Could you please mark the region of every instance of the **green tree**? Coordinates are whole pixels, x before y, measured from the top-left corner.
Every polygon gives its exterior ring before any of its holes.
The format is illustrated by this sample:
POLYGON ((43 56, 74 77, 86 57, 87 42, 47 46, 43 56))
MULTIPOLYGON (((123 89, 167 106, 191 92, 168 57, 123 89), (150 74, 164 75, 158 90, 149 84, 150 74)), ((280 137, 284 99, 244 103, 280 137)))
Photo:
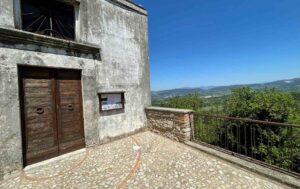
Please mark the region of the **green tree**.
POLYGON ((297 106, 295 101, 292 95, 279 91, 275 89, 255 90, 248 87, 242 87, 244 88, 233 89, 230 98, 226 102, 225 107, 225 111, 227 115, 231 117, 235 117, 248 118, 258 120, 278 122, 284 123, 288 122, 291 117, 290 116, 297 113, 297 106))
POLYGON ((169 98, 162 102, 161 102, 160 106, 165 107, 176 108, 187 109, 191 109, 195 111, 200 111, 203 107, 203 98, 197 93, 193 94, 192 94, 184 96, 178 96, 169 98))
MULTIPOLYGON (((233 89, 230 97, 225 104, 225 113, 230 117, 248 118, 256 120, 285 123, 296 123, 300 120, 296 102, 291 94, 282 92, 274 89, 255 90, 248 87, 242 87, 244 88, 233 89)), ((299 140, 299 129, 287 127, 281 127, 272 125, 256 124, 241 122, 232 124, 232 121, 228 122, 224 122, 224 127, 228 128, 228 125, 231 125, 231 129, 235 130, 239 127, 248 128, 246 129, 242 129, 239 135, 242 137, 241 141, 247 141, 241 144, 247 148, 246 150, 254 152, 262 160, 272 164, 287 168, 296 169, 292 166, 294 161, 298 161, 300 149, 299 140), (250 138, 249 133, 252 131, 249 129, 255 129, 255 143, 259 145, 254 147, 250 145, 250 138)), ((238 140, 238 134, 234 131, 230 137, 232 145, 240 145, 233 142, 238 140)))

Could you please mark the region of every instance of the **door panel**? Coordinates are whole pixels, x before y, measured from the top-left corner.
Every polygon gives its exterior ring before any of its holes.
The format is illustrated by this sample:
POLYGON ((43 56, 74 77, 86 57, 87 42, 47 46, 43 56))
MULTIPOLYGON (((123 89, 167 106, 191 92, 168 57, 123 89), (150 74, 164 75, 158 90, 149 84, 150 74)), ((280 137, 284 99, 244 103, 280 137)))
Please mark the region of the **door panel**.
POLYGON ((57 72, 57 85, 58 107, 59 127, 60 133, 59 137, 60 141, 59 149, 60 153, 66 153, 74 150, 83 148, 85 146, 83 126, 82 100, 81 87, 81 73, 78 71, 72 70, 74 71, 66 70, 61 70, 57 72))
POLYGON ((23 113, 22 120, 23 118, 24 155, 25 164, 28 165, 47 159, 72 151, 85 147, 83 123, 82 95, 81 92, 81 75, 80 71, 70 70, 63 70, 36 68, 20 67, 21 85, 21 89, 23 113))
POLYGON ((23 89, 24 112, 25 132, 26 141, 25 142, 25 151, 26 163, 27 165, 41 161, 58 155, 58 145, 55 102, 55 85, 53 72, 46 69, 32 68, 29 70, 21 70, 23 89))

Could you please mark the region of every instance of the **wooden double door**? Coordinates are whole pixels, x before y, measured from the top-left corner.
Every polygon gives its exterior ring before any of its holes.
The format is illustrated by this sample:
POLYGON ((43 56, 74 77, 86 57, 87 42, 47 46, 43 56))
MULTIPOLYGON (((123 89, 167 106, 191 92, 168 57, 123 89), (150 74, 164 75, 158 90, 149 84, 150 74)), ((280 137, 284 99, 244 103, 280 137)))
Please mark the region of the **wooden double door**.
POLYGON ((24 164, 28 165, 85 147, 83 117, 81 80, 81 72, 76 70, 51 69, 27 67, 20 67, 20 95, 22 111, 22 123, 24 164))

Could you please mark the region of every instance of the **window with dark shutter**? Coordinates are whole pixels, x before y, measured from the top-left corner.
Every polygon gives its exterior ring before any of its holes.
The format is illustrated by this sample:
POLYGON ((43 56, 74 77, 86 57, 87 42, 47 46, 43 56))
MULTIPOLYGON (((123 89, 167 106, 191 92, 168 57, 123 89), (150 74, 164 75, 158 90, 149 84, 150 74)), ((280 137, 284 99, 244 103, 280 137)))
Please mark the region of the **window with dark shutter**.
POLYGON ((22 28, 23 30, 49 36, 70 40, 74 40, 75 32, 75 25, 74 6, 66 4, 52 0, 22 0, 22 28))

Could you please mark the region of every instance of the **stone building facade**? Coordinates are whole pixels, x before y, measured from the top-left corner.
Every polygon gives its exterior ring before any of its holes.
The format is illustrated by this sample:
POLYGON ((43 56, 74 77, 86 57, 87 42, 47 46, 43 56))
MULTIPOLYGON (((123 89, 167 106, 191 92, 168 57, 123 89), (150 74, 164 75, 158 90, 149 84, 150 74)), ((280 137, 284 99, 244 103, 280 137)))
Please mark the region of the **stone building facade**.
MULTIPOLYGON (((22 170, 26 164, 26 156, 38 156, 38 152, 33 151, 30 155, 26 154, 29 148, 42 148, 38 142, 42 142, 45 148, 48 141, 43 141, 49 135, 57 137, 50 142, 57 156, 61 148, 60 137, 69 132, 76 135, 79 130, 72 130, 77 123, 77 115, 82 116, 83 133, 84 143, 82 147, 104 143, 113 138, 143 129, 147 123, 145 108, 150 105, 150 90, 148 52, 148 24, 147 11, 142 7, 128 0, 56 0, 49 4, 45 1, 38 3, 34 0, 0 0, 0 179, 13 172, 22 170), (123 108, 107 111, 100 111, 103 99, 99 94, 118 94, 122 97, 123 108), (71 113, 76 110, 77 106, 69 102, 66 107, 56 101, 72 101, 68 94, 78 97, 79 114, 71 113), (49 114, 57 116, 51 121, 58 129, 53 127, 41 117, 49 114), (80 86, 78 93, 68 93, 69 89, 60 88, 64 83, 66 87, 80 86), (47 96, 42 95, 52 95, 50 100, 51 106, 47 107, 37 103, 46 102, 47 96), (64 118, 60 113, 65 109, 71 117, 64 118), (70 123, 65 133, 61 133, 66 122, 70 123), (51 133, 44 133, 47 127, 51 127, 51 133), (44 92, 43 86, 51 86, 44 92), (66 5, 66 9, 60 10, 63 4, 66 5), (52 91, 61 90, 61 94, 52 91), (47 16, 39 16, 46 12, 47 16), (35 124, 30 126, 33 119, 35 124), (69 76, 74 72, 76 76, 69 76)), ((54 155, 44 151, 42 152, 50 157, 54 155)))

